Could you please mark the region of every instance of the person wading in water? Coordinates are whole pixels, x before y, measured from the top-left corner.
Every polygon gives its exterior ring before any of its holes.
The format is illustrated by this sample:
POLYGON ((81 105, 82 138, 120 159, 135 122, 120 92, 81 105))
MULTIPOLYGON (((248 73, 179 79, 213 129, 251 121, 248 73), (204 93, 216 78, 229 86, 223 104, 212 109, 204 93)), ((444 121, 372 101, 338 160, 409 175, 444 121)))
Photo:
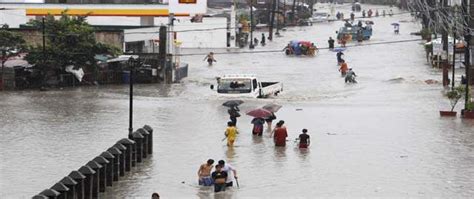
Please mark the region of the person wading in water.
POLYGON ((213 183, 211 176, 211 171, 213 167, 214 160, 212 159, 208 159, 207 162, 201 165, 198 171, 199 185, 207 186, 211 186, 213 183))
POLYGON ((283 126, 284 122, 285 121, 281 120, 276 124, 276 126, 274 130, 274 135, 273 135, 275 146, 286 146, 286 139, 288 136, 286 127, 283 126))
POLYGON ((310 137, 307 133, 307 129, 303 129, 302 132, 302 134, 300 134, 298 140, 299 138, 299 148, 308 148, 310 144, 310 137))

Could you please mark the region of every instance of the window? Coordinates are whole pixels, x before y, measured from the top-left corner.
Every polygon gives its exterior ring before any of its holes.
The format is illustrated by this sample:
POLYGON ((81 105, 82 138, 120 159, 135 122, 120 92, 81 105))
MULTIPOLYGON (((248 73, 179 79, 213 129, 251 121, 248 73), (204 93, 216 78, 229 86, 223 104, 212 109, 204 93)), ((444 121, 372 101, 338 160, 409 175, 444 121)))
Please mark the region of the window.
POLYGON ((252 89, 251 82, 251 80, 249 79, 221 79, 218 84, 218 93, 250 93, 252 89))
POLYGON ((256 89, 258 85, 257 84, 257 80, 255 79, 254 78, 252 82, 253 86, 253 90, 255 90, 256 89))

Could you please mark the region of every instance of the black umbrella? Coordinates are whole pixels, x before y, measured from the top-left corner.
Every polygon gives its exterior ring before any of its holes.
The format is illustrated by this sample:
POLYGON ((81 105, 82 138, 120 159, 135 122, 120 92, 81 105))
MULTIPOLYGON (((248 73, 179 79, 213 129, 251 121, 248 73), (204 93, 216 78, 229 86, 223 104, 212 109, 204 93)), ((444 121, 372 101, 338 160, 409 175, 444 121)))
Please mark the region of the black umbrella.
POLYGON ((245 102, 241 100, 230 100, 228 101, 227 101, 221 105, 228 107, 234 107, 238 106, 243 103, 245 102))
POLYGON ((271 103, 273 104, 268 104, 262 107, 262 108, 272 112, 276 112, 283 106, 276 104, 271 103))

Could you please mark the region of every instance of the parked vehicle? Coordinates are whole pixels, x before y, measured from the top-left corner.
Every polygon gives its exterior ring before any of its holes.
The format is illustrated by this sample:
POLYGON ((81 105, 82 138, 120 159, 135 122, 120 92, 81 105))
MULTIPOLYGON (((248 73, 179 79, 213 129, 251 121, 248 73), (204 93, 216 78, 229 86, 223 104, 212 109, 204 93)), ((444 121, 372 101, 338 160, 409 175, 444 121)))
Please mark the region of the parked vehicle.
MULTIPOLYGON (((228 74, 230 75, 225 75, 216 78, 217 82, 217 86, 216 90, 218 95, 222 96, 231 97, 242 97, 263 98, 271 96, 275 96, 283 91, 283 84, 279 82, 261 82, 255 75, 245 74, 228 74)), ((211 85, 211 89, 214 90, 214 85, 211 85)))
POLYGON ((342 27, 338 30, 340 31, 336 31, 337 36, 337 40, 340 42, 344 37, 346 35, 350 35, 350 36, 352 40, 358 40, 358 38, 362 37, 363 40, 369 40, 372 35, 372 30, 371 26, 360 27, 358 26, 353 26, 351 27, 342 27))
POLYGON ((352 11, 356 12, 360 12, 361 10, 361 4, 359 2, 355 2, 352 6, 352 11))
POLYGON ((300 19, 297 21, 297 25, 300 26, 311 26, 313 25, 311 21, 308 19, 300 19))
POLYGON ((315 12, 312 17, 311 20, 312 23, 325 22, 331 21, 330 20, 330 14, 329 14, 325 12, 315 12))

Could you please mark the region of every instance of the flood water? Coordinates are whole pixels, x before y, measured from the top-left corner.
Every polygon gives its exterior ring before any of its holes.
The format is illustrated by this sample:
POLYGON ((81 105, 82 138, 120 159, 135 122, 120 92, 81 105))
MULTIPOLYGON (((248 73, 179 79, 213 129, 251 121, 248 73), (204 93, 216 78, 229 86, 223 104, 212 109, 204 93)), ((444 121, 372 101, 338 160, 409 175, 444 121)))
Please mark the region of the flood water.
MULTIPOLYGON (((374 35, 364 46, 350 47, 345 52, 345 61, 357 72, 359 84, 346 85, 338 72, 335 53, 322 49, 316 57, 287 57, 282 53, 232 54, 219 54, 215 56, 217 63, 210 68, 203 60, 204 55, 181 57, 182 61, 190 64, 189 78, 178 84, 168 85, 139 85, 135 86, 134 117, 134 129, 147 123, 154 128, 154 155, 112 187, 104 198, 149 198, 152 192, 159 192, 163 198, 376 198, 471 198, 474 193, 474 122, 455 118, 439 118, 439 110, 449 109, 449 101, 442 96, 442 84, 425 84, 426 79, 441 80, 441 72, 427 65, 423 47, 419 41, 376 45, 366 44, 420 38, 409 34, 421 28, 408 14, 374 18, 374 35), (227 110, 221 104, 227 100, 217 96, 209 88, 217 76, 230 73, 254 73, 263 81, 281 81, 285 89, 279 96, 266 99, 244 99, 238 124, 240 134, 233 149, 229 149, 221 140, 228 120, 227 110), (261 138, 251 136, 251 117, 244 115, 245 111, 260 107, 268 103, 277 103, 284 107, 276 114, 278 119, 285 120, 289 134, 287 148, 275 148, 272 139, 265 135, 261 138), (197 168, 209 158, 224 159, 237 169, 240 187, 218 194, 207 188, 197 186, 197 168), (311 147, 307 150, 298 150, 294 141, 303 128, 307 128, 311 137, 311 147), (393 35, 392 22, 401 22, 400 35, 393 35)), ((128 134, 128 87, 124 85, 72 88, 45 92, 27 91, 0 93, 0 198, 28 198, 53 185, 71 171, 77 169, 128 134)), ((344 23, 332 22, 306 27, 289 28, 265 47, 257 46, 255 50, 281 50, 289 40, 312 40, 317 46, 327 47, 327 39, 344 23)), ((457 108, 458 112, 464 104, 460 103, 457 108)))

